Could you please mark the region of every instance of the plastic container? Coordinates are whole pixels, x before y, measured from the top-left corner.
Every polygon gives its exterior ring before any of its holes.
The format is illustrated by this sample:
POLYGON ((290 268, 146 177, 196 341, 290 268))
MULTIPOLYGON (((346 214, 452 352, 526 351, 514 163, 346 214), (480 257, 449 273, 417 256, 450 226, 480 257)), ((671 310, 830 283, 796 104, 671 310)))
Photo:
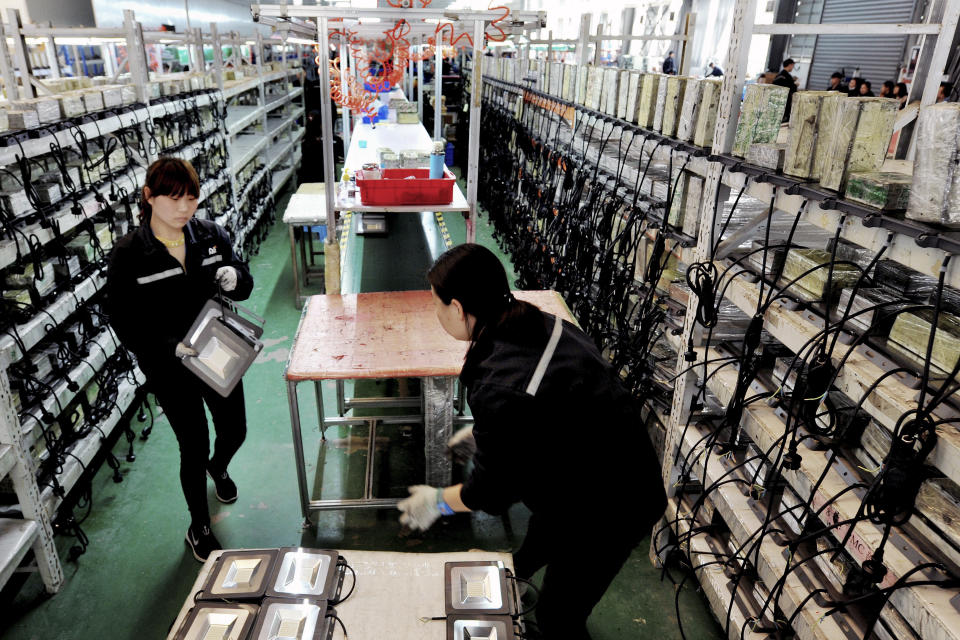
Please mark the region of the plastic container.
POLYGON ((360 200, 363 205, 379 205, 388 206, 411 205, 450 204, 453 199, 453 187, 457 178, 446 168, 442 179, 429 179, 430 169, 399 168, 401 169, 382 169, 382 179, 364 179, 362 170, 357 172, 357 182, 360 192, 360 200), (406 179, 411 176, 417 179, 406 179))
POLYGON ((454 146, 452 142, 447 142, 445 148, 445 164, 448 166, 452 166, 454 163, 454 146))
MULTIPOLYGON (((381 88, 381 93, 386 93, 390 91, 391 87, 391 84, 388 80, 383 82, 383 86, 381 88)), ((366 91, 371 92, 376 92, 378 88, 368 83, 364 83, 364 87, 366 91)))
POLYGON ((368 116, 363 116, 363 120, 362 120, 364 124, 374 124, 377 122, 386 120, 389 114, 389 105, 383 105, 372 118, 368 116))

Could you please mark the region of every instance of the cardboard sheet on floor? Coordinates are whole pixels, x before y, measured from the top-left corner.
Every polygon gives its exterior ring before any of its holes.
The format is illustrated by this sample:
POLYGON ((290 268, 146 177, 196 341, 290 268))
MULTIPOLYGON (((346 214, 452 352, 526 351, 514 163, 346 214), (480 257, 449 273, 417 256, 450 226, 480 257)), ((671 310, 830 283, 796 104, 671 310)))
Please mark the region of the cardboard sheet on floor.
MULTIPOLYGON (((444 376, 459 375, 467 344, 453 339, 444 331, 436 317, 430 291, 364 293, 347 295, 312 296, 308 300, 294 342, 286 372, 286 380, 345 379, 444 376)), ((554 291, 515 291, 516 298, 535 304, 546 312, 559 315, 566 320, 576 322, 560 295, 554 291)))
MULTIPOLYGON (((341 553, 357 574, 357 587, 351 597, 335 607, 350 636, 354 638, 392 638, 400 640, 443 640, 447 635, 444 621, 420 622, 419 617, 443 616, 445 608, 444 585, 444 566, 446 562, 461 561, 499 561, 512 571, 513 565, 512 554, 484 552, 430 553, 413 553, 345 550, 341 553)), ((194 603, 192 596, 202 588, 217 558, 222 552, 214 552, 203 566, 167 638, 173 638, 194 603)), ((344 593, 350 589, 349 571, 344 583, 344 593)), ((334 636, 339 637, 339 629, 334 636)))

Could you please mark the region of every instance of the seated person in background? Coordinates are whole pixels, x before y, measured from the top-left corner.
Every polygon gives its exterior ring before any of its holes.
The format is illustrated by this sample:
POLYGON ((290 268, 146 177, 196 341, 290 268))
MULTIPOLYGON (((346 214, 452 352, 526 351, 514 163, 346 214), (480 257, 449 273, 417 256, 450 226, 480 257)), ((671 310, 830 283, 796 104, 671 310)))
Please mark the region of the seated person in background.
POLYGON ((843 80, 843 75, 838 72, 834 72, 831 76, 830 80, 830 84, 827 90, 830 91, 847 91, 844 87, 843 80))
POLYGON ((860 87, 863 81, 859 78, 850 78, 848 84, 848 97, 860 97, 860 87))
POLYGON ((898 100, 900 104, 899 108, 902 109, 906 106, 909 92, 906 84, 902 82, 895 84, 891 97, 898 100))
POLYGON ((885 81, 881 87, 879 97, 892 98, 895 85, 893 81, 887 80, 889 81, 885 81))
POLYGON ((941 82, 939 86, 936 101, 937 103, 948 102, 952 92, 952 84, 948 82, 941 82))
POLYGON ((863 81, 860 86, 859 95, 861 97, 875 97, 875 95, 871 89, 871 83, 868 81, 863 81))

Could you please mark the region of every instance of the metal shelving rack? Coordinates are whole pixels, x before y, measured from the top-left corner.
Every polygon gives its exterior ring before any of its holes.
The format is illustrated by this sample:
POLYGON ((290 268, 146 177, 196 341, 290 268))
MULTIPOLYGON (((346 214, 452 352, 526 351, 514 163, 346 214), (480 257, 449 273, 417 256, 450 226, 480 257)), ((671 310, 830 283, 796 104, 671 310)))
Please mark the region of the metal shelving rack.
MULTIPOLYGON (((876 210, 776 172, 751 166, 729 155, 737 123, 751 37, 755 34, 919 34, 924 36, 916 78, 925 80, 920 105, 932 105, 960 17, 960 0, 945 0, 930 12, 938 21, 921 24, 788 24, 754 25, 757 0, 737 0, 730 45, 712 149, 700 149, 552 95, 532 91, 519 80, 526 79, 527 60, 507 71, 508 61, 484 60, 486 83, 520 97, 525 91, 577 109, 576 118, 596 117, 658 144, 652 160, 667 161, 704 181, 696 212, 700 223, 696 241, 666 249, 687 265, 711 259, 711 240, 722 220, 714 220, 714 202, 725 203, 738 191, 783 213, 830 232, 840 231, 840 238, 875 252, 885 247, 884 257, 934 278, 945 268, 945 284, 960 288, 960 241, 930 226, 882 215, 876 210), (503 75, 518 79, 506 83, 503 75)), ((755 541, 757 532, 769 530, 761 502, 728 480, 737 463, 719 452, 702 450, 709 432, 692 418, 695 395, 704 385, 726 406, 737 384, 737 370, 714 362, 731 354, 706 346, 695 322, 698 300, 692 294, 684 314, 682 332, 664 334, 678 355, 672 405, 668 411, 650 403, 645 410, 665 426, 663 479, 670 497, 664 522, 656 526, 652 556, 661 561, 669 530, 684 539, 682 552, 688 556, 712 609, 721 621, 729 619, 729 638, 769 638, 769 627, 754 627, 754 617, 772 591, 782 585, 778 614, 792 620, 793 631, 803 640, 823 640, 859 636, 844 615, 824 616, 829 607, 809 599, 830 570, 813 565, 799 567, 785 548, 765 533, 750 553, 753 575, 749 587, 730 592, 731 579, 716 559, 755 541), (696 519, 685 480, 698 487, 717 487, 700 498, 702 505, 696 519), (681 470, 673 461, 695 451, 693 466, 681 470), (727 539, 712 533, 711 524, 722 520, 727 539), (692 363, 684 357, 693 344, 692 363)), ((844 359, 834 354, 834 365, 843 365, 832 387, 854 399, 865 397, 862 408, 885 432, 891 432, 899 416, 917 407, 916 390, 896 376, 889 376, 865 346, 859 346, 844 359)), ((850 489, 857 461, 804 447, 800 467, 782 472, 785 485, 803 500, 808 498, 826 522, 841 523, 855 517, 861 500, 850 489)), ((909 626, 924 639, 955 640, 960 636, 955 589, 913 586, 895 590, 879 615, 892 637, 911 637, 909 626)), ((776 302, 763 315, 765 331, 795 354, 822 329, 822 320, 809 311, 776 302)), ((741 421, 742 430, 761 451, 774 450, 786 430, 783 411, 761 402, 747 405, 741 421)), ((905 531, 895 528, 896 544, 886 545, 884 588, 905 577, 918 565, 930 559, 905 531)), ((960 484, 960 436, 950 422, 937 427, 938 443, 926 461, 946 477, 960 484)), ((871 559, 882 539, 882 527, 860 521, 843 549, 859 565, 871 559)), ((733 277, 721 294, 749 317, 757 312, 761 285, 733 277)), ((934 551, 960 565, 960 556, 943 543, 934 551)), ((621 184, 633 188, 635 172, 625 168, 621 184)), ((917 110, 904 110, 897 128, 916 117, 917 110)), ((644 181, 640 191, 652 195, 653 180, 644 181)), ((749 394, 773 391, 756 382, 749 394)), ((730 263, 714 256, 720 274, 730 263)), ((585 63, 585 47, 578 51, 581 65, 585 63)), ((647 255, 642 241, 637 253, 647 255)), ((840 539, 847 528, 835 532, 840 539)))

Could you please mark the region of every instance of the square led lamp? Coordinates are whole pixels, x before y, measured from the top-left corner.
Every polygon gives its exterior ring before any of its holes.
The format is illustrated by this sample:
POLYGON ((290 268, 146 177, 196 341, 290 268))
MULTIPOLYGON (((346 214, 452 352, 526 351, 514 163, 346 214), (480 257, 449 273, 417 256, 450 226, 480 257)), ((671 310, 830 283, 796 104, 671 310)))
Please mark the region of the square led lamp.
POLYGON ((339 554, 335 551, 320 550, 307 548, 281 548, 268 583, 266 593, 267 597, 292 598, 309 598, 331 600, 335 601, 342 582, 343 573, 338 566, 339 554))
POLYGON ((193 608, 176 635, 175 640, 247 640, 258 611, 258 606, 250 604, 228 604, 208 602, 200 602, 193 608))
POLYGON ((329 613, 335 613, 334 609, 329 609, 326 600, 265 598, 262 602, 256 623, 250 636, 250 640, 328 640, 332 637, 335 623, 333 617, 327 617, 329 613))
POLYGON ((198 356, 183 359, 183 364, 220 395, 227 398, 256 358, 263 346, 259 339, 263 330, 263 321, 250 312, 260 323, 255 323, 245 318, 228 306, 222 305, 216 300, 209 300, 201 311, 184 340, 185 344, 197 350, 198 356))
POLYGON ((277 556, 277 550, 243 550, 224 552, 215 562, 199 596, 199 600, 259 600, 263 596, 277 556))
POLYGON ((447 640, 514 640, 513 621, 510 616, 481 615, 477 614, 457 614, 447 616, 447 640))
POLYGON ((465 562, 445 562, 445 606, 447 614, 480 613, 494 615, 510 613, 510 600, 505 571, 502 562, 488 561, 469 561, 465 562))

